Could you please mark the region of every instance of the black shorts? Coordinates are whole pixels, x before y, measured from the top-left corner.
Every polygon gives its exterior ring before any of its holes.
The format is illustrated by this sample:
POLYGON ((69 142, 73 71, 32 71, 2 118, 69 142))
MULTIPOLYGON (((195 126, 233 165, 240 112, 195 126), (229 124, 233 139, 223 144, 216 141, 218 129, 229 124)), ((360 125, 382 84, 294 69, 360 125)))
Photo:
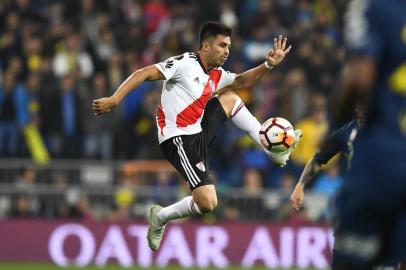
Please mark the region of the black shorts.
POLYGON ((177 170, 184 178, 189 185, 191 190, 204 185, 213 184, 213 182, 209 175, 209 170, 208 149, 215 138, 219 128, 227 119, 226 114, 218 98, 212 98, 207 103, 201 124, 202 128, 201 132, 196 134, 190 135, 175 136, 165 141, 160 144, 161 151, 165 157, 177 170))

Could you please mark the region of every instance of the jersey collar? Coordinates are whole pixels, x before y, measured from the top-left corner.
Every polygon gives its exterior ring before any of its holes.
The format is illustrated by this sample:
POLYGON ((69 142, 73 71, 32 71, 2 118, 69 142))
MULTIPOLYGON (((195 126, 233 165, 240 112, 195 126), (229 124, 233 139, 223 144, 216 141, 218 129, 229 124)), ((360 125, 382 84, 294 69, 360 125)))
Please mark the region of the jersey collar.
POLYGON ((200 54, 198 52, 196 53, 198 61, 201 67, 206 74, 209 74, 205 67, 204 66, 201 60, 200 54))

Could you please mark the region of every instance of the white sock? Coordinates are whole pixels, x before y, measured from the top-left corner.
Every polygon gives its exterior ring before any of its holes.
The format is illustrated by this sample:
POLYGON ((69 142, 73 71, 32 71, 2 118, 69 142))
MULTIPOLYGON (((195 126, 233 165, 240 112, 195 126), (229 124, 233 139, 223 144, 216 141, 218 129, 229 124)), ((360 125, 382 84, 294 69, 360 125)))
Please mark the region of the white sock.
POLYGON ((188 196, 178 202, 168 206, 161 209, 157 214, 158 217, 163 224, 166 224, 168 221, 182 218, 195 215, 199 215, 202 213, 201 212, 197 205, 193 200, 192 196, 188 196))
POLYGON ((260 142, 259 137, 259 133, 261 126, 261 125, 257 119, 251 113, 245 106, 243 102, 239 97, 238 99, 234 106, 232 110, 231 117, 230 117, 233 122, 237 127, 246 132, 247 132, 250 137, 259 145, 261 145, 260 142))

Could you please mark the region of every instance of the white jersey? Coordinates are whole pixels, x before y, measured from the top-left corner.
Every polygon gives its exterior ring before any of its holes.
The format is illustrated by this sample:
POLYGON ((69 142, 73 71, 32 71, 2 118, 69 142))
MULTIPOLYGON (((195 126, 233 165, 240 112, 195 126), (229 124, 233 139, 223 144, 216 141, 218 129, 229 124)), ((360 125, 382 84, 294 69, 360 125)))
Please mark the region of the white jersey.
POLYGON ((157 122, 159 143, 175 136, 196 134, 202 131, 201 122, 206 104, 212 95, 218 90, 233 83, 236 75, 225 70, 220 67, 212 70, 207 74, 198 55, 194 53, 188 52, 175 57, 172 57, 165 61, 155 65, 162 73, 165 77, 161 97, 161 104, 158 109, 156 120, 157 122))

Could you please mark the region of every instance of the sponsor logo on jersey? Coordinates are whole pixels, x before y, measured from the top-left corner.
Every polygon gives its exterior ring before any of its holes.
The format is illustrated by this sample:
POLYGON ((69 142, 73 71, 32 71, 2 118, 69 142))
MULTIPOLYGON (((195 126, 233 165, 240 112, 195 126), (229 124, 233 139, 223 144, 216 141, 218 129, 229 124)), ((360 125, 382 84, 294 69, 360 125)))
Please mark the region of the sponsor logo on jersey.
POLYGON ((173 63, 174 65, 173 60, 168 60, 166 63, 165 67, 166 69, 170 69, 173 65, 173 63))

